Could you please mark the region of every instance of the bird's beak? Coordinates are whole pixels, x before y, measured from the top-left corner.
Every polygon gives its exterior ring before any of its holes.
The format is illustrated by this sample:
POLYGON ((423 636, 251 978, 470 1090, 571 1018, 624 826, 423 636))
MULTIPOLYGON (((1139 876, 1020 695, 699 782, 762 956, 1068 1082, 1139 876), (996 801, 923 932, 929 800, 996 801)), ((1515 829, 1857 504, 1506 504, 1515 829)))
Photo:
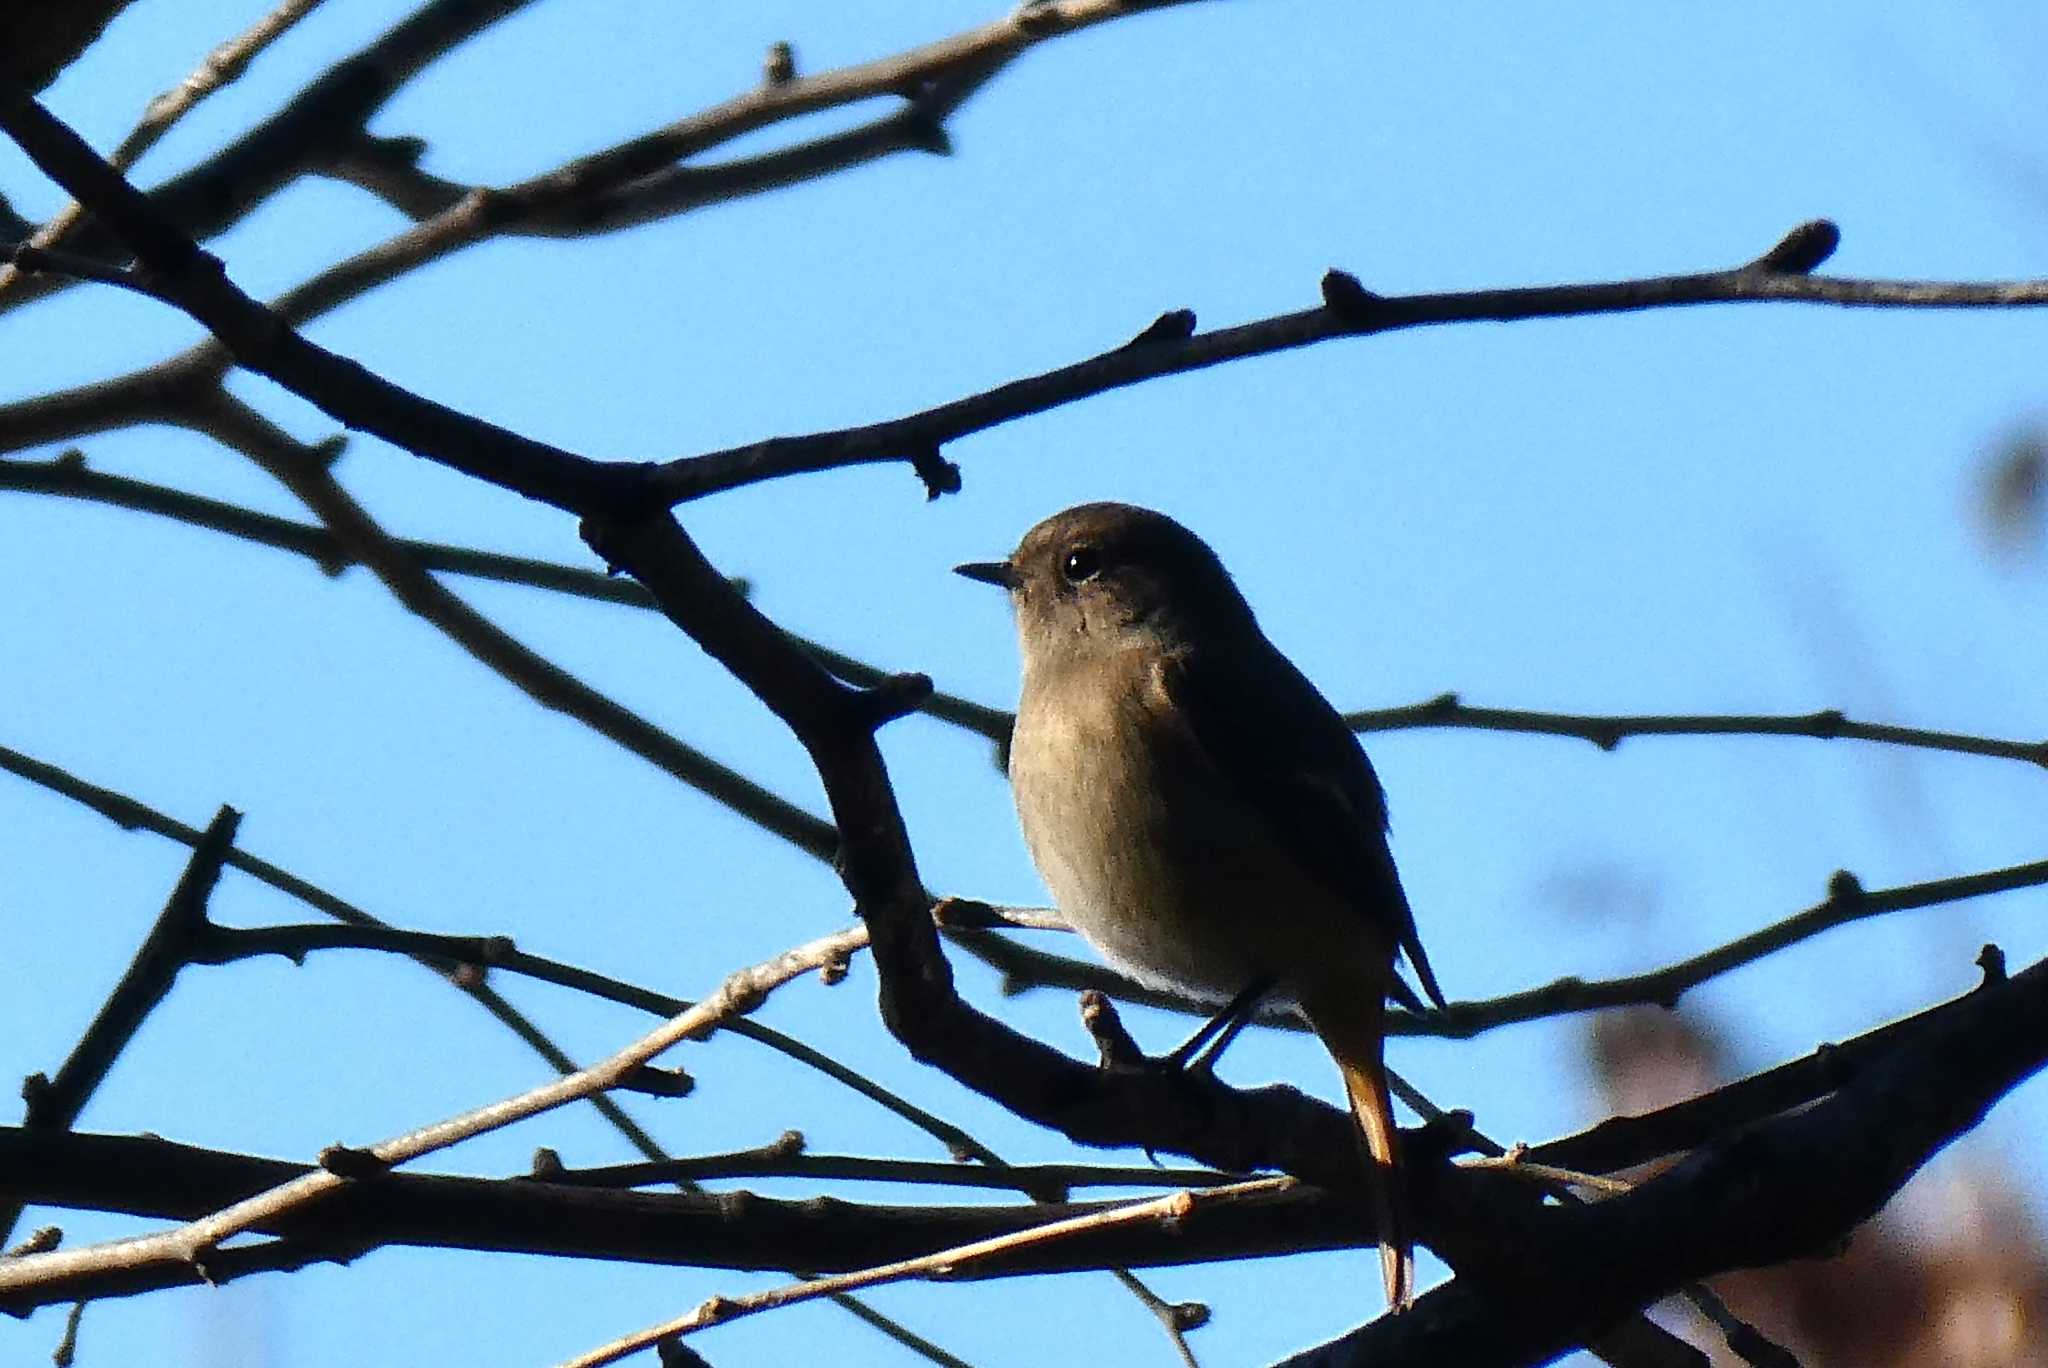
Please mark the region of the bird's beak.
POLYGON ((1007 589, 1015 589, 1017 582, 1016 573, 1008 561, 1000 562, 982 562, 961 564, 954 567, 955 573, 973 580, 1007 589))

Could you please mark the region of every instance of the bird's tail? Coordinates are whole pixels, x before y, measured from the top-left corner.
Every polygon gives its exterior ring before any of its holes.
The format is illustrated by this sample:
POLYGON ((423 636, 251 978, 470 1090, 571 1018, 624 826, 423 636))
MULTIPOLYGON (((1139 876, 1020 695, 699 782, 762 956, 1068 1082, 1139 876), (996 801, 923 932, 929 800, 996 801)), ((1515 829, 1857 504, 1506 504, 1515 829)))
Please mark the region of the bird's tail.
POLYGON ((1352 997, 1333 1003, 1302 1004, 1312 1026, 1340 1068, 1350 1105, 1371 1160, 1370 1199, 1380 1238, 1381 1259, 1388 1303, 1397 1311, 1406 1309, 1413 1301, 1413 1252, 1399 1178, 1399 1145, 1382 1056, 1384 1004, 1375 993, 1368 1002, 1352 997))

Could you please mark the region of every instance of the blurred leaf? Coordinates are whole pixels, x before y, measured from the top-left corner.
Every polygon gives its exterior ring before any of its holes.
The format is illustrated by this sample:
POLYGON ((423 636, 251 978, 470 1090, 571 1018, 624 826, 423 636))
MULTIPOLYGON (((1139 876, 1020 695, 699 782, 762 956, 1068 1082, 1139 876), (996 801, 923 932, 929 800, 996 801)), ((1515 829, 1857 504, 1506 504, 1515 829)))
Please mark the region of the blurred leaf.
POLYGON ((2038 557, 2042 547, 2044 529, 2048 529, 2048 443, 2037 429, 2014 434, 1993 450, 1979 477, 1979 510, 1981 529, 1991 556, 2010 563, 2038 557))

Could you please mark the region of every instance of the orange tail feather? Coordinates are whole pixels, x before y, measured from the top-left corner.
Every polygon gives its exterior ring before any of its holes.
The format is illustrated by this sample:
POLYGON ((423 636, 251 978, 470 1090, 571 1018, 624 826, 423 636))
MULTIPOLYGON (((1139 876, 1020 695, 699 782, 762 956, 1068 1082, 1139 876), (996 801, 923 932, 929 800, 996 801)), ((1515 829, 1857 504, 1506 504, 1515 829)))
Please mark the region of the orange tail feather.
POLYGON ((1312 1026, 1341 1070, 1350 1105, 1373 1167, 1370 1198, 1379 1232, 1382 1268, 1388 1302, 1397 1312, 1412 1305, 1414 1281, 1413 1251, 1399 1177, 1399 1143, 1382 1057, 1384 1004, 1375 997, 1369 1004, 1351 1000, 1335 1012, 1304 1004, 1312 1026))

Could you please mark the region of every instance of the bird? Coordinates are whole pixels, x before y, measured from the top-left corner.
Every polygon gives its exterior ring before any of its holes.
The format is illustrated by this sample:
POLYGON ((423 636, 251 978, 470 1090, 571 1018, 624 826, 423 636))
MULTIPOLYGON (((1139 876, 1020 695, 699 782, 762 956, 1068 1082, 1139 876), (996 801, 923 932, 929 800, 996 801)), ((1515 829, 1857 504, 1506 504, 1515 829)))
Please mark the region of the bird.
POLYGON ((1386 1297, 1397 1311, 1413 1302, 1413 1249, 1398 1179, 1399 1147, 1383 1059, 1386 999, 1421 1007, 1395 966, 1403 955, 1432 1003, 1445 1005, 1390 851, 1385 793, 1358 739, 1325 697, 1266 636, 1222 561, 1198 535, 1165 514, 1128 504, 1098 501, 1069 508, 1034 525, 1005 560, 957 565, 957 574, 1006 589, 1014 611, 1022 665, 1020 699, 1009 751, 1009 775, 1024 841, 1061 914, 1109 963, 1142 984, 1236 1007, 1264 992, 1295 1005, 1336 1063, 1368 1157, 1386 1297))

